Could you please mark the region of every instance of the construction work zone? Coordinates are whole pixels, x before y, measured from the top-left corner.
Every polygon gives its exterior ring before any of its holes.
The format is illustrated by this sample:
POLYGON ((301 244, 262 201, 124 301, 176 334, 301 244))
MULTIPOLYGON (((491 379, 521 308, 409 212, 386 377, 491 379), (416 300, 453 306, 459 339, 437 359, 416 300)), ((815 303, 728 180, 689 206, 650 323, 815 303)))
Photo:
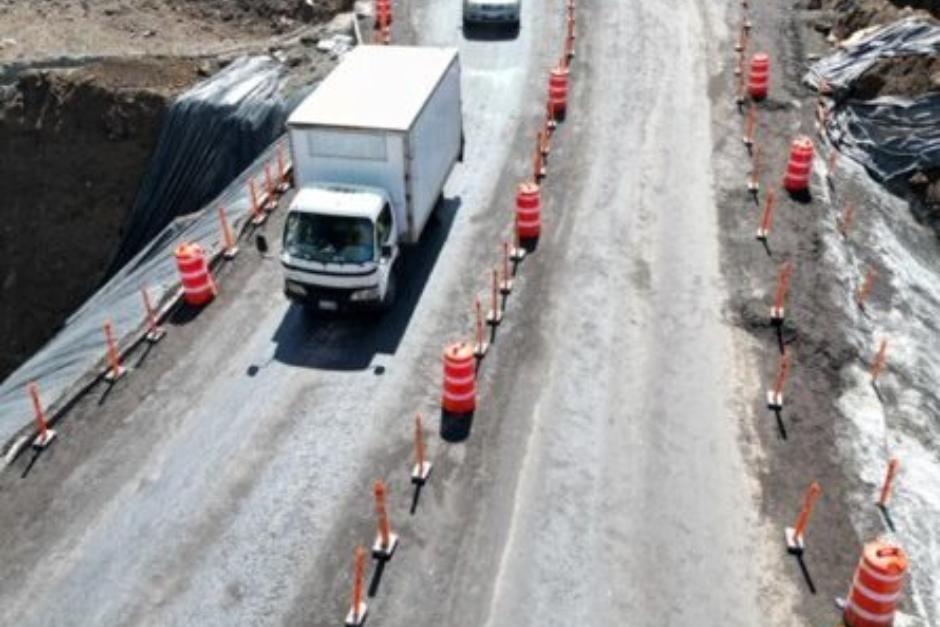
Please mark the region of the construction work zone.
MULTIPOLYGON (((126 369, 109 402, 79 404, 52 432, 39 393, 54 376, 31 376, 16 387, 20 403, 33 403, 29 433, 45 456, 14 462, 31 487, 82 491, 63 466, 101 474, 104 486, 72 513, 57 499, 42 514, 14 518, 12 538, 39 527, 31 547, 6 545, 12 563, 33 565, 6 575, 23 592, 3 598, 11 618, 41 623, 70 606, 88 609, 101 624, 150 616, 169 624, 229 623, 534 625, 629 621, 651 625, 694 623, 709 615, 718 624, 881 624, 903 614, 932 620, 930 534, 913 523, 924 456, 911 463, 900 438, 845 437, 878 458, 839 468, 829 429, 850 430, 846 416, 907 405, 899 391, 914 352, 888 308, 898 267, 873 257, 871 205, 843 195, 856 165, 836 160, 824 138, 810 138, 799 108, 782 105, 789 69, 770 36, 778 7, 718 7, 685 2, 663 27, 677 54, 668 67, 645 51, 647 30, 662 7, 578 4, 571 0, 525 14, 524 28, 503 50, 487 37, 461 39, 469 125, 467 162, 446 186, 435 223, 407 259, 417 277, 403 286, 403 300, 379 321, 321 319, 283 301, 272 236, 291 201, 289 151, 280 139, 186 225, 161 237, 131 264, 149 275, 117 274, 115 306, 88 311, 88 355, 96 379, 126 369), (720 72, 729 84, 709 111, 706 33, 722 41, 720 72), (154 376, 128 368, 127 348, 163 335, 154 376), (605 81, 628 61, 641 65, 636 93, 611 93, 605 81), (117 434, 82 460, 99 426, 83 418, 100 410, 117 434), (194 319, 186 325, 166 327, 169 312, 182 300, 194 319), (86 530, 80 546, 66 551, 59 541, 72 523, 86 530), (68 556, 57 562, 34 559, 47 540, 68 556), (113 550, 140 536, 153 531, 131 559, 113 550), (830 276, 815 274, 822 248, 836 269, 830 276), (765 402, 778 418, 779 430, 767 429, 766 411, 747 412, 765 402), (827 211, 822 236, 799 230, 827 211), (505 67, 522 56, 525 69, 508 82, 505 67), (866 266, 880 268, 860 302, 866 266), (236 254, 251 232, 258 254, 236 254), (821 293, 835 301, 820 312, 811 309, 821 293), (111 493, 124 496, 120 516, 109 507, 111 493), (839 403, 850 404, 837 420, 828 410, 839 403), (710 128, 735 141, 714 142, 710 128), (122 579, 118 588, 88 584, 122 579), (45 586, 57 591, 32 604, 45 586), (862 483, 864 498, 846 498, 862 483)), ((420 0, 410 5, 375 2, 377 40, 451 42, 460 10, 420 0)))

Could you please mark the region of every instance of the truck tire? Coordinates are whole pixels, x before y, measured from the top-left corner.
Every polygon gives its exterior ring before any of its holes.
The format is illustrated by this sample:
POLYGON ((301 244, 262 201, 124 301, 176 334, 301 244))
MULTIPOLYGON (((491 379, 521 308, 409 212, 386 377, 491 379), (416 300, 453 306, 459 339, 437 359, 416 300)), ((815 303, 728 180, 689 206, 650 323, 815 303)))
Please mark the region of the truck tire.
POLYGON ((381 312, 387 312, 393 308, 397 299, 401 272, 401 265, 400 261, 396 260, 389 277, 385 295, 380 306, 381 312))

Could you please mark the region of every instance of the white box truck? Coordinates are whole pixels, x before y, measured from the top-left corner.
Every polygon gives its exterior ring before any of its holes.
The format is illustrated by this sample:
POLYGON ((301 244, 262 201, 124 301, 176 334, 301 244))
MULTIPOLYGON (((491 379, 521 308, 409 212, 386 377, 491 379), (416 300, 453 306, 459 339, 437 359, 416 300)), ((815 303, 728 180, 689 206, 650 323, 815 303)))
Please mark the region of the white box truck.
POLYGON ((283 233, 281 259, 285 272, 285 295, 315 310, 332 311, 353 308, 387 308, 394 301, 401 272, 401 245, 416 243, 442 194, 443 187, 455 163, 463 157, 463 139, 459 58, 456 48, 385 46, 362 46, 352 49, 324 81, 294 110, 287 121, 297 192, 290 205, 283 233))

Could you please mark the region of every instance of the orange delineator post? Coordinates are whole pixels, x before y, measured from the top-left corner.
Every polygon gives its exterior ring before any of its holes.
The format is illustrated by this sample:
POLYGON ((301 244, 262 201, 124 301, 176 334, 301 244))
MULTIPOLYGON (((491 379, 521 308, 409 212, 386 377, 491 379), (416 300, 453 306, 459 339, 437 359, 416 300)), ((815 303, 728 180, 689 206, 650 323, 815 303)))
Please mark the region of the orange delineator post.
POLYGON ((425 453, 421 415, 419 412, 415 418, 415 465, 420 468, 425 462, 425 453))
POLYGON ((804 548, 804 534, 814 505, 821 492, 821 488, 817 482, 813 481, 810 485, 805 494, 802 508, 797 517, 795 524, 793 528, 787 528, 786 532, 787 544, 790 551, 794 553, 801 553, 804 548))
POLYGON ((218 214, 224 243, 223 258, 230 259, 234 258, 238 251, 233 234, 228 222, 224 208, 220 206, 218 209, 218 214))
POLYGON ((576 37, 575 32, 576 19, 574 15, 573 11, 569 11, 569 15, 567 17, 567 29, 565 41, 565 55, 569 61, 575 56, 574 42, 576 37))
POLYGON ((747 47, 748 41, 748 37, 747 32, 742 23, 741 27, 739 31, 739 36, 734 48, 738 52, 743 52, 747 47))
POLYGON ((551 131, 548 118, 543 121, 542 131, 540 133, 540 149, 544 157, 547 157, 551 151, 551 131))
POLYGON ((871 367, 871 377, 872 383, 875 383, 881 374, 886 364, 886 360, 887 340, 882 340, 874 361, 871 367))
POLYGON ((109 365, 109 369, 104 378, 109 381, 115 381, 125 374, 125 370, 121 364, 120 360, 120 356, 113 334, 112 324, 110 320, 106 320, 103 327, 106 340, 107 356, 109 365))
POLYGON ((756 122, 756 107, 753 102, 749 107, 745 125, 745 131, 742 140, 747 147, 751 147, 753 145, 754 137, 754 133, 756 122))
POLYGON ((488 350, 490 344, 485 340, 484 327, 484 320, 480 298, 476 296, 474 305, 475 313, 476 343, 474 347, 474 354, 478 359, 482 359, 488 350))
POLYGON ((415 464, 412 471, 411 479, 413 483, 419 486, 423 485, 426 481, 431 471, 432 466, 431 462, 426 459, 426 455, 421 412, 417 412, 415 418, 415 464))
POLYGON ((511 293, 513 286, 513 279, 510 271, 509 254, 509 243, 505 239, 502 244, 502 263, 501 265, 502 281, 500 281, 499 290, 501 294, 506 295, 511 293))
POLYGON ((276 186, 272 177, 269 163, 265 163, 263 170, 264 174, 264 186, 265 198, 264 207, 266 211, 271 211, 275 209, 277 205, 276 190, 276 186))
POLYGON ((872 290, 877 273, 873 268, 869 267, 866 272, 863 282, 858 291, 856 297, 856 301, 859 307, 863 309, 872 290))
POLYGON ((878 501, 878 504, 881 508, 886 509, 892 493, 892 486, 899 467, 899 462, 897 458, 891 457, 888 463, 886 474, 878 501))
POLYGON ((778 370, 771 388, 767 394, 767 400, 768 408, 775 411, 780 411, 783 407, 783 388, 790 369, 790 356, 789 351, 785 350, 779 361, 778 370))
POLYGON ((772 226, 773 209, 775 200, 775 194, 773 190, 769 190, 767 194, 764 211, 762 217, 760 226, 757 232, 756 238, 763 241, 767 240, 772 226))
POLYGON ((500 307, 499 298, 498 271, 495 267, 492 271, 491 308, 487 315, 487 323, 493 326, 497 325, 502 321, 503 313, 500 307))
POLYGON ((839 220, 838 226, 839 230, 843 237, 847 237, 850 229, 854 221, 854 214, 855 210, 853 204, 847 203, 839 220))
POLYGON ((285 162, 283 154, 283 149, 280 143, 277 147, 276 154, 278 174, 278 188, 281 193, 285 192, 289 187, 287 170, 285 166, 285 162))
POLYGON ((39 388, 37 382, 31 382, 28 386, 28 390, 33 406, 38 435, 33 442, 34 448, 43 448, 49 444, 56 436, 56 432, 48 427, 48 425, 39 395, 39 388))
POLYGON ((259 202, 256 185, 254 177, 250 177, 248 182, 250 205, 251 212, 253 216, 252 223, 256 225, 261 225, 266 220, 267 216, 259 202))
POLYGON ((366 604, 363 600, 363 587, 365 563, 365 552, 362 546, 358 545, 355 550, 354 557, 354 576, 351 608, 346 617, 345 624, 349 627, 359 627, 364 623, 368 608, 366 604))
POLYGON ((790 279, 792 274, 792 262, 787 262, 781 265, 778 275, 774 303, 771 309, 771 319, 776 323, 782 323, 785 316, 785 303, 788 292, 790 279))
POLYGON ((520 230, 518 208, 513 217, 513 246, 510 252, 510 258, 515 264, 520 262, 526 257, 526 250, 521 245, 520 230))
POLYGON ((165 330, 158 325, 156 313, 151 303, 149 295, 145 287, 141 287, 142 298, 144 305, 148 328, 145 338, 149 342, 154 343, 158 342, 165 334, 165 330))
POLYGON ((838 153, 834 148, 829 154, 827 161, 827 165, 828 175, 830 178, 834 177, 837 168, 838 160, 838 153))
POLYGON ((537 183, 538 181, 546 176, 546 169, 544 163, 543 155, 541 150, 542 146, 542 136, 541 138, 542 131, 539 131, 536 141, 533 169, 533 181, 537 183))
POLYGON ((385 501, 386 488, 384 483, 380 480, 376 480, 374 484, 374 492, 376 512, 378 519, 378 534, 372 548, 373 557, 379 559, 389 559, 394 552, 398 542, 398 536, 391 532, 385 501))
POLYGON ((754 194, 758 193, 760 185, 759 182, 760 164, 761 150, 758 145, 753 152, 751 173, 748 182, 748 190, 754 194))

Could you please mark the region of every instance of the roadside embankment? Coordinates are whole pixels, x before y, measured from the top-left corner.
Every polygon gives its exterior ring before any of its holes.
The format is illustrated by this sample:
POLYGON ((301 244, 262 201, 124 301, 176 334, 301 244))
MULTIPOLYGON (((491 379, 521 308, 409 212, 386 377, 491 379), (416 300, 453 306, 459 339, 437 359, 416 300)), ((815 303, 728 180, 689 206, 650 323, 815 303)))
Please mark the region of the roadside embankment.
POLYGON ((55 333, 66 315, 77 308, 98 286, 122 234, 140 180, 159 135, 162 119, 174 96, 198 79, 197 61, 176 58, 106 59, 77 68, 27 71, 13 84, 0 88, 0 138, 3 154, 0 193, 4 207, 4 222, 0 230, 0 246, 4 259, 0 288, 0 381, 55 333))

